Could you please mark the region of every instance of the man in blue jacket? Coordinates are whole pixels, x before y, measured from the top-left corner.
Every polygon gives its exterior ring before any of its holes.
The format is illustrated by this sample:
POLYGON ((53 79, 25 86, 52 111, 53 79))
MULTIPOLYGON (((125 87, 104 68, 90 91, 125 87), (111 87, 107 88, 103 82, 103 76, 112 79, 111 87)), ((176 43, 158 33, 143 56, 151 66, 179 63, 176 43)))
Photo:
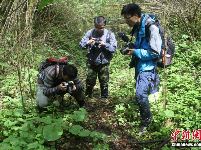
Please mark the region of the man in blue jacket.
POLYGON ((104 104, 108 104, 109 103, 108 98, 108 92, 109 72, 109 64, 113 57, 113 53, 116 51, 117 47, 117 41, 116 41, 114 33, 111 32, 113 31, 108 30, 105 28, 106 24, 106 18, 103 16, 96 16, 94 20, 94 28, 89 30, 87 32, 79 43, 79 44, 82 49, 88 49, 88 52, 87 56, 88 60, 87 65, 88 69, 86 83, 86 96, 91 97, 92 97, 92 90, 96 83, 96 79, 98 75, 101 89, 101 100, 104 104))
POLYGON ((162 40, 161 39, 159 32, 159 28, 154 25, 149 26, 150 37, 148 38, 146 37, 145 30, 145 26, 150 22, 154 21, 149 15, 145 14, 141 14, 141 10, 140 6, 134 3, 130 4, 128 4, 124 6, 121 12, 121 15, 123 15, 126 22, 129 26, 133 28, 132 33, 134 35, 135 35, 136 40, 134 43, 134 49, 127 48, 128 52, 128 55, 132 55, 135 59, 134 64, 135 68, 136 90, 136 95, 137 101, 139 105, 141 118, 141 125, 139 134, 143 134, 143 131, 147 130, 148 125, 151 123, 152 114, 150 110, 150 106, 148 98, 148 94, 153 93, 157 91, 156 84, 156 78, 159 78, 157 74, 156 73, 156 66, 155 64, 158 57, 161 51, 162 40))

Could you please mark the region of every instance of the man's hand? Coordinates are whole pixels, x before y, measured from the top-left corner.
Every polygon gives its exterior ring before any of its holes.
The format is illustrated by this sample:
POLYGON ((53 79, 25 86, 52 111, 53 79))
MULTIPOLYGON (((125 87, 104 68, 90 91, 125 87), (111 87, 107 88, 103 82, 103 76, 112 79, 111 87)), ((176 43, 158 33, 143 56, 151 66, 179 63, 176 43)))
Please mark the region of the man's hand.
POLYGON ((103 41, 99 41, 99 46, 101 46, 105 44, 103 41))
MULTIPOLYGON (((95 44, 95 42, 96 38, 94 38, 90 39, 87 43, 88 44, 95 44)), ((99 46, 103 46, 105 43, 103 41, 99 41, 98 47, 99 46)))
POLYGON ((88 44, 94 44, 95 42, 95 38, 90 39, 87 43, 88 44))
POLYGON ((73 83, 73 91, 77 90, 76 89, 76 87, 73 83))
POLYGON ((130 51, 126 54, 129 55, 133 55, 133 53, 134 49, 131 49, 127 48, 126 50, 130 51))
POLYGON ((62 82, 59 86, 59 90, 64 91, 68 90, 67 89, 67 87, 66 86, 62 86, 64 85, 62 84, 66 82, 62 82))

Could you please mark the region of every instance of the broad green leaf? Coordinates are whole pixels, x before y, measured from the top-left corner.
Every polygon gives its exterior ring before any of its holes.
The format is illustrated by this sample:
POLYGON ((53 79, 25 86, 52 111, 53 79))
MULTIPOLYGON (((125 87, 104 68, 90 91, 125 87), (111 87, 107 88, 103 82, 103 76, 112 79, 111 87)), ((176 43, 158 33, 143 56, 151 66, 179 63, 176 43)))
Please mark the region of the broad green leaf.
POLYGON ((51 3, 55 1, 53 0, 43 0, 43 1, 40 5, 38 9, 39 12, 42 8, 51 3))
POLYGON ((22 118, 17 118, 18 121, 22 122, 26 122, 27 121, 22 118))
POLYGON ((124 110, 126 108, 122 105, 124 104, 121 104, 116 106, 118 110, 124 110))
POLYGON ((25 75, 25 80, 27 80, 29 76, 29 75, 28 71, 25 75))
POLYGON ((121 117, 118 119, 119 122, 124 123, 125 121, 125 119, 121 117))
POLYGON ((15 130, 15 131, 20 129, 20 127, 18 126, 13 126, 10 128, 15 130))
POLYGON ((21 109, 16 109, 18 110, 14 111, 14 115, 18 117, 21 117, 22 116, 24 111, 21 109))
POLYGON ((55 120, 56 123, 61 125, 65 125, 63 121, 63 118, 59 118, 55 120))
POLYGON ((10 135, 9 134, 7 130, 3 130, 3 134, 6 136, 10 135))
POLYGON ((80 111, 74 111, 74 115, 73 113, 72 118, 76 121, 83 121, 84 120, 86 116, 84 116, 88 113, 87 112, 85 109, 81 108, 80 107, 80 111))
POLYGON ((80 131, 79 136, 84 137, 89 136, 91 132, 88 130, 84 130, 86 131, 80 131))
POLYGON ((37 117, 34 118, 34 119, 39 122, 42 122, 43 118, 37 117))
POLYGON ((79 130, 83 129, 83 127, 79 125, 74 125, 69 128, 69 132, 71 132, 71 133, 76 135, 81 131, 79 130))
POLYGON ((171 110, 165 110, 164 112, 166 117, 170 118, 173 117, 174 117, 174 112, 171 110))
POLYGON ((26 123, 24 124, 19 128, 23 131, 28 131, 29 130, 28 126, 30 126, 26 123))
POLYGON ((39 117, 35 117, 35 120, 39 122, 43 122, 47 124, 51 124, 52 122, 52 118, 49 116, 41 118, 39 117))
POLYGON ((37 141, 36 142, 28 144, 27 147, 28 145, 28 149, 35 149, 39 147, 40 145, 37 141))
POLYGON ((7 127, 11 126, 11 122, 12 121, 8 120, 4 122, 4 125, 7 127))
POLYGON ((6 63, 0 62, 0 66, 4 66, 5 67, 9 65, 6 63))
POLYGON ((29 133, 24 131, 23 130, 20 134, 20 137, 24 137, 25 138, 29 137, 29 133))
MULTIPOLYGON (((4 114, 8 116, 14 115, 13 114, 13 110, 10 110, 4 113, 4 114)), ((8 98, 8 100, 9 100, 9 99, 8 98)))
POLYGON ((8 138, 4 139, 4 142, 9 142, 13 145, 16 146, 19 144, 19 139, 12 135, 11 134, 8 138))
POLYGON ((51 124, 52 122, 52 118, 50 116, 46 116, 48 117, 43 118, 43 122, 47 124, 51 124))
POLYGON ((185 39, 189 38, 189 36, 187 35, 182 35, 182 38, 185 39))
POLYGON ((1 145, 2 147, 2 149, 10 149, 10 144, 8 143, 3 142, 1 145))
POLYGON ((31 69, 30 72, 32 74, 35 76, 38 75, 39 71, 31 69))
POLYGON ((94 131, 90 133, 90 135, 92 138, 97 137, 99 137, 100 133, 95 131, 94 131))
POLYGON ((62 127, 56 124, 51 124, 53 125, 48 125, 44 126, 43 133, 44 138, 49 141, 54 141, 60 138, 63 133, 63 129, 61 128, 62 127))
POLYGON ((43 129, 43 125, 40 124, 37 128, 36 130, 38 134, 41 133, 42 133, 43 129))
POLYGON ((22 150, 21 146, 14 146, 13 144, 12 149, 17 150, 22 150))

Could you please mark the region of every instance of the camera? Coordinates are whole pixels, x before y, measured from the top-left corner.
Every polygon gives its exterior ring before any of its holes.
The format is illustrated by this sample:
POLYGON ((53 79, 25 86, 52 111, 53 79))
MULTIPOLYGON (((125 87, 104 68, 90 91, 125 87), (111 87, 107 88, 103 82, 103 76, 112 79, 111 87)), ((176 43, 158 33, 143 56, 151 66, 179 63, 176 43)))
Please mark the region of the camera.
POLYGON ((67 87, 67 90, 69 94, 72 94, 73 90, 73 83, 71 82, 65 82, 67 83, 62 83, 62 85, 67 87))
POLYGON ((118 36, 121 37, 124 42, 126 42, 126 44, 120 51, 122 55, 125 55, 130 51, 126 49, 129 48, 131 49, 134 48, 133 44, 130 42, 128 37, 123 33, 118 33, 118 36))
POLYGON ((125 55, 130 51, 126 49, 128 48, 132 49, 133 48, 133 44, 131 42, 127 42, 126 44, 120 51, 122 55, 125 55))
MULTIPOLYGON (((126 49, 128 48, 133 49, 134 47, 133 43, 130 42, 128 37, 123 33, 117 33, 119 38, 120 36, 125 43, 126 41, 126 44, 120 51, 122 55, 124 55, 128 54, 129 50, 126 49)), ((129 65, 131 69, 132 68, 135 67, 136 63, 135 57, 136 56, 132 55, 131 61, 129 65)))
POLYGON ((99 38, 95 38, 95 42, 94 45, 99 45, 100 43, 98 42, 103 41, 99 38))

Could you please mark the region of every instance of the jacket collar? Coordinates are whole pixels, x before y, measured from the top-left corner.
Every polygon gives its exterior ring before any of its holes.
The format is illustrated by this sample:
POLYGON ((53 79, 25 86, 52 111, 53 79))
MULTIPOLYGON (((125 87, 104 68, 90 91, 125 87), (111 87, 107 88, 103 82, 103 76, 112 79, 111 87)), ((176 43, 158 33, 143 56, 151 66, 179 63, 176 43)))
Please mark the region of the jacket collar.
POLYGON ((137 34, 137 30, 135 30, 135 36, 141 38, 141 37, 145 37, 145 26, 146 26, 148 22, 153 21, 153 19, 147 14, 142 14, 141 16, 142 20, 141 18, 140 30, 138 32, 138 36, 137 34))

